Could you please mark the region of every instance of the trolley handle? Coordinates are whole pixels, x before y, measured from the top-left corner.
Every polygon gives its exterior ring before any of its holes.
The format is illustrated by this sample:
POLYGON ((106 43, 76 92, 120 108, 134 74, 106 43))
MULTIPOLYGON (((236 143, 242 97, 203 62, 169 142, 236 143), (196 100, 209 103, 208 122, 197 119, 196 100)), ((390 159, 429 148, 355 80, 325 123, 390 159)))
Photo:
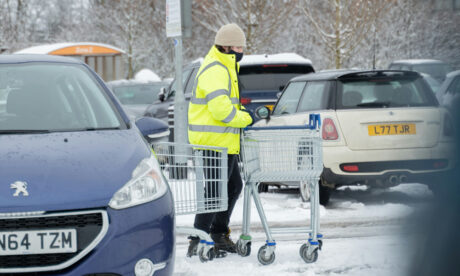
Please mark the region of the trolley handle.
POLYGON ((290 126, 280 126, 262 127, 247 127, 243 129, 244 131, 249 130, 284 130, 289 129, 287 130, 294 129, 315 129, 308 125, 292 125, 290 126))
POLYGON ((302 125, 298 125, 278 126, 258 127, 247 127, 243 129, 244 131, 249 130, 276 130, 297 129, 309 129, 313 130, 322 128, 321 127, 321 123, 320 114, 309 114, 309 124, 302 125))

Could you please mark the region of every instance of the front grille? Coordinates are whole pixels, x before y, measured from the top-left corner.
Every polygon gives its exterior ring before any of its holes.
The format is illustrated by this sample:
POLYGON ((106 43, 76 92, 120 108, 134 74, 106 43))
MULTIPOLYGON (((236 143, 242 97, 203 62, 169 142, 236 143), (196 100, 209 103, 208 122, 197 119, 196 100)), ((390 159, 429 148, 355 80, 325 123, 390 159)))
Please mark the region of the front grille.
POLYGON ((105 211, 86 211, 84 212, 77 212, 53 214, 46 214, 41 216, 12 218, 0 218, 0 227, 1 231, 13 231, 59 229, 66 229, 64 228, 76 229, 77 235, 77 252, 73 253, 43 254, 21 255, 0 256, 0 272, 11 272, 12 270, 20 272, 26 268, 37 268, 37 271, 46 271, 66 268, 86 255, 102 238, 106 231, 107 223, 106 215, 105 211))

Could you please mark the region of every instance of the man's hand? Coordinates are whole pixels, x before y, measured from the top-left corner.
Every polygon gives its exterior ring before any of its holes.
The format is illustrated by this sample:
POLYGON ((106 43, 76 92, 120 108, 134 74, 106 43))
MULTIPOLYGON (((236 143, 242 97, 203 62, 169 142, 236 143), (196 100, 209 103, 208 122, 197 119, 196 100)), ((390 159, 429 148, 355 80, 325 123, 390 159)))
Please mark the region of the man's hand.
POLYGON ((252 121, 251 124, 247 125, 249 126, 252 126, 255 122, 256 117, 255 116, 253 112, 249 110, 243 109, 241 110, 239 110, 247 113, 251 116, 252 121))

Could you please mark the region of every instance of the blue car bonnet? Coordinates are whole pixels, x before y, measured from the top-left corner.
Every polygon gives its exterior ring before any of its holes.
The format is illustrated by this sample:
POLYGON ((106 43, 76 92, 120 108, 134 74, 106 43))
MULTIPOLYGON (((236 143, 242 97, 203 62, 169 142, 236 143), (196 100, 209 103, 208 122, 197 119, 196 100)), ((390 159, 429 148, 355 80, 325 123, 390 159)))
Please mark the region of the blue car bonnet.
POLYGON ((114 193, 131 179, 132 172, 141 160, 150 156, 150 152, 136 127, 125 130, 116 130, 73 132, 61 132, 42 134, 12 135, 0 135, 0 208, 0 212, 45 211, 91 208, 107 206, 114 193), (28 197, 21 193, 14 197, 16 190, 12 184, 19 181, 27 183, 28 197))

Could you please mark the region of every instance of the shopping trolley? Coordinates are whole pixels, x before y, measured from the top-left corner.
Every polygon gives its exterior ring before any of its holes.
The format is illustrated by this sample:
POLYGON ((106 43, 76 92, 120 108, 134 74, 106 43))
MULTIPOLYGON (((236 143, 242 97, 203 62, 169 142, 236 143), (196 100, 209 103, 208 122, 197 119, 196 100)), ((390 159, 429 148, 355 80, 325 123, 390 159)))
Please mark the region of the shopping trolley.
POLYGON ((272 263, 275 259, 275 253, 276 243, 271 234, 309 233, 307 242, 301 246, 299 254, 306 263, 316 262, 318 255, 318 250, 322 245, 322 236, 319 232, 319 189, 318 184, 320 175, 323 169, 319 114, 311 114, 309 124, 305 126, 253 127, 246 128, 242 136, 242 155, 244 176, 245 180, 243 214, 243 222, 242 233, 237 243, 237 251, 240 256, 250 256, 251 248, 251 237, 249 233, 251 205, 251 198, 253 199, 267 238, 266 244, 261 247, 258 252, 258 259, 261 264, 267 265, 272 263), (257 188, 257 184, 265 182, 295 182, 308 181, 311 190, 310 203, 311 201, 310 227, 303 227, 270 229, 261 202, 257 188))
MULTIPOLYGON (((173 196, 175 211, 175 215, 196 214, 225 211, 228 207, 227 175, 228 171, 227 152, 226 148, 215 147, 175 143, 158 143, 152 145, 156 156, 160 164, 163 174, 167 180, 173 196)), ((214 243, 208 234, 201 230, 191 227, 177 227, 176 232, 200 237, 200 242, 197 249, 198 256, 202 262, 212 260, 215 256, 214 250, 211 250, 214 243)))

